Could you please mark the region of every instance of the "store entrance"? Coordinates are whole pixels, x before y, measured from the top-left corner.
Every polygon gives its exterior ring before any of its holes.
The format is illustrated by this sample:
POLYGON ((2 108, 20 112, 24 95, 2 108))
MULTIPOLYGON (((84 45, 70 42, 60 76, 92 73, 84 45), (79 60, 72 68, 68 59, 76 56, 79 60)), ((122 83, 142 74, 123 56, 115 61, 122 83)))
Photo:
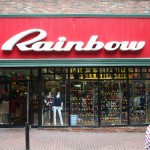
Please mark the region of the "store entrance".
POLYGON ((10 104, 11 108, 11 124, 14 126, 24 126, 27 121, 27 98, 29 93, 28 90, 28 82, 26 81, 16 81, 18 82, 14 81, 16 82, 11 82, 10 85, 10 100, 11 106, 10 104))

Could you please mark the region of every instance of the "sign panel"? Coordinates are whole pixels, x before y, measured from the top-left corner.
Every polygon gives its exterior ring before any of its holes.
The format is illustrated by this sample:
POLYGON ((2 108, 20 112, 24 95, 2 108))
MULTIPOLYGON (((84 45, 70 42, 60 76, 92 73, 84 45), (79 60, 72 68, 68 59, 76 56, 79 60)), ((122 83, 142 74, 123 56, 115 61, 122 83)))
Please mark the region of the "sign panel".
POLYGON ((150 54, 149 50, 150 44, 149 28, 150 26, 150 19, 144 18, 0 18, 0 59, 53 59, 66 58, 64 59, 73 58, 150 58, 150 54))

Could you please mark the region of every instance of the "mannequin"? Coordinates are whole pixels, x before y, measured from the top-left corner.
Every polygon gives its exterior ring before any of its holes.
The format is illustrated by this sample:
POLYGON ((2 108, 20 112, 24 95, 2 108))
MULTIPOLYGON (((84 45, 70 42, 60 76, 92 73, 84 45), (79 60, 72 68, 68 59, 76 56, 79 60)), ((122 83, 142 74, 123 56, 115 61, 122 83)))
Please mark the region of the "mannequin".
POLYGON ((50 106, 52 103, 52 95, 50 91, 46 97, 46 101, 45 101, 47 106, 50 106))
POLYGON ((57 92, 56 96, 54 98, 53 110, 54 124, 56 127, 56 112, 57 110, 59 115, 60 121, 60 123, 63 127, 63 121, 61 112, 63 105, 62 99, 60 95, 60 92, 57 92))
POLYGON ((46 106, 45 107, 45 112, 48 112, 49 114, 49 120, 50 118, 49 122, 50 120, 49 124, 49 126, 51 121, 52 123, 52 109, 53 101, 53 97, 50 91, 46 97, 45 97, 44 101, 46 106))

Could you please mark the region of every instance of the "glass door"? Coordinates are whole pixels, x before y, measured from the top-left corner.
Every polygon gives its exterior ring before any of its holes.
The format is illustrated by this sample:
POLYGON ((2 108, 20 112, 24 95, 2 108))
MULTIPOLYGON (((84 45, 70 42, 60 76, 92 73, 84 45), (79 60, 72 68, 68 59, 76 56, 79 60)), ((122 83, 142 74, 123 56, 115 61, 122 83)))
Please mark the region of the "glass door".
POLYGON ((14 68, 16 69, 10 68, 1 68, 0 73, 0 124, 6 124, 24 126, 26 121, 27 121, 27 96, 29 96, 30 92, 28 92, 28 88, 27 83, 28 82, 31 80, 31 71, 30 69, 20 68, 14 68))

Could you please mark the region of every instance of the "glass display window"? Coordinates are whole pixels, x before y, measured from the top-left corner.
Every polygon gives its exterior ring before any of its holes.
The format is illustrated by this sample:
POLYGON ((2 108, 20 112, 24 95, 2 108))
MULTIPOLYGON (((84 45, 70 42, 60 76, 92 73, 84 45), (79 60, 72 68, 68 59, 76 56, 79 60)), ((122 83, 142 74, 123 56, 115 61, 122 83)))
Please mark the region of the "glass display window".
POLYGON ((142 79, 150 79, 150 69, 147 67, 142 67, 142 79))
POLYGON ((130 83, 130 124, 134 125, 141 124, 139 125, 143 124, 148 123, 150 122, 149 101, 150 101, 149 96, 150 86, 150 82, 147 80, 143 81, 139 80, 131 80, 130 83))
POLYGON ((139 67, 130 67, 129 69, 128 67, 128 72, 129 74, 128 75, 129 79, 141 79, 141 68, 139 67))
POLYGON ((99 68, 99 78, 101 79, 105 79, 103 80, 108 79, 126 79, 127 77, 126 72, 126 68, 124 67, 102 67, 104 68, 99 68))
POLYGON ((26 113, 28 88, 27 83, 30 82, 30 115, 29 117, 33 126, 73 126, 108 126, 131 125, 144 125, 150 123, 150 77, 150 67, 94 67, 49 67, 29 69, 25 68, 8 69, 0 69, 0 124, 8 124, 25 123, 27 118, 26 113), (51 103, 53 107, 55 97, 59 90, 62 99, 60 109, 61 111, 55 108, 55 116, 52 107, 48 107, 51 103), (46 98, 50 92, 52 95, 52 102, 47 100, 46 98))
POLYGON ((100 109, 99 114, 100 112, 100 118, 101 126, 119 125, 127 125, 128 121, 128 110, 127 103, 127 82, 122 80, 118 80, 114 81, 113 80, 109 81, 104 81, 100 82, 100 100, 99 98, 100 104, 100 109))
POLYGON ((74 80, 80 79, 84 79, 88 80, 93 79, 98 79, 98 69, 96 67, 90 68, 85 67, 83 68, 70 68, 70 79, 76 79, 74 80))
POLYGON ((98 124, 98 105, 97 101, 98 97, 98 82, 90 81, 71 81, 70 86, 70 96, 71 94, 70 101, 70 114, 71 126, 97 126, 98 124))
POLYGON ((67 75, 65 74, 69 71, 68 70, 67 68, 61 68, 57 67, 55 68, 45 68, 43 69, 48 70, 41 74, 41 89, 40 87, 41 95, 41 99, 42 109, 41 107, 42 120, 41 122, 42 126, 67 126, 68 124, 68 105, 67 90, 66 90, 68 85, 66 80, 67 75))

